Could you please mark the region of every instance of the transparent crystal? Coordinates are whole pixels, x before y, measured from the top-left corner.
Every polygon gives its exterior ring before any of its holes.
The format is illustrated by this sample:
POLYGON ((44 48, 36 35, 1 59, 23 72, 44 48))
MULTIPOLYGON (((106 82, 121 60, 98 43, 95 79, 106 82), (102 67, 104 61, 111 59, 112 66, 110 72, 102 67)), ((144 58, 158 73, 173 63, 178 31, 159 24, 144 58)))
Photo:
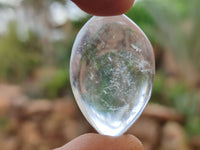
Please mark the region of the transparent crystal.
POLYGON ((91 125, 102 135, 118 136, 124 133, 135 121, 140 115, 148 101, 149 101, 152 90, 155 71, 154 56, 152 47, 149 41, 145 35, 134 22, 133 22, 124 15, 119 16, 105 17, 94 17, 88 21, 78 34, 73 47, 70 66, 70 78, 73 92, 76 100, 82 112, 91 125))

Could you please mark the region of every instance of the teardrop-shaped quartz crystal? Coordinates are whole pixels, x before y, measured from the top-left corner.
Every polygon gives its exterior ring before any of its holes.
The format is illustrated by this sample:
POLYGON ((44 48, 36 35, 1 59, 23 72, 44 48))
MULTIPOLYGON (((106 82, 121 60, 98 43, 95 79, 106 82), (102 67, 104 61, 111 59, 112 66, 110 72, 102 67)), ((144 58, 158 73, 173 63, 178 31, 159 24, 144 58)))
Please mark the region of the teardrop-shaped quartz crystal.
POLYGON ((149 101, 152 90, 155 71, 154 56, 152 47, 148 39, 138 26, 124 15, 119 16, 105 17, 92 17, 79 32, 74 44, 71 57, 70 70, 70 78, 73 92, 76 100, 82 112, 91 125, 101 134, 113 136, 118 136, 124 133, 135 121, 140 115, 148 101, 149 101))

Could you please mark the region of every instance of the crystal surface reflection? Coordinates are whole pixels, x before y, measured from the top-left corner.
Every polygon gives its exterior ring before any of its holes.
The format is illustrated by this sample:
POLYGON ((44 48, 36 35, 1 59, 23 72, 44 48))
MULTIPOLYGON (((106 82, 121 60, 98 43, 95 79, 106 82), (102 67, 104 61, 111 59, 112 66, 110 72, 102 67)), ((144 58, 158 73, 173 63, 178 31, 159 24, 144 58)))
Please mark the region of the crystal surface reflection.
POLYGON ((148 39, 138 26, 124 15, 119 16, 105 17, 92 17, 80 31, 75 41, 72 52, 70 66, 70 78, 73 92, 76 100, 82 112, 91 125, 101 134, 113 136, 118 136, 124 133, 135 121, 140 115, 150 98, 152 90, 155 71, 154 56, 152 47, 148 39))

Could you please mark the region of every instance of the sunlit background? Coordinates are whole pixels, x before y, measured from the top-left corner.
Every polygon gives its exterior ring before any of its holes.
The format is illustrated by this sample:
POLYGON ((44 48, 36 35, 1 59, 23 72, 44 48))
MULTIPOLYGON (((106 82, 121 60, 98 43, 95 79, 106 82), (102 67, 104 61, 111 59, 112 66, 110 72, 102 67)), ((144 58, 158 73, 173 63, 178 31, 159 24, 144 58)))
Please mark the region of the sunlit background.
MULTIPOLYGON (((64 144, 82 134, 95 131, 87 122, 82 115, 77 107, 72 94, 69 79, 69 62, 72 46, 77 33, 84 24, 91 16, 83 12, 74 4, 68 0, 0 0, 0 149, 5 150, 45 150, 55 148, 64 144)), ((200 0, 137 0, 133 8, 127 12, 127 15, 139 25, 148 36, 153 45, 156 58, 156 75, 153 93, 150 102, 141 117, 131 128, 127 133, 135 135, 142 141, 146 150, 200 150, 200 39, 200 0)))

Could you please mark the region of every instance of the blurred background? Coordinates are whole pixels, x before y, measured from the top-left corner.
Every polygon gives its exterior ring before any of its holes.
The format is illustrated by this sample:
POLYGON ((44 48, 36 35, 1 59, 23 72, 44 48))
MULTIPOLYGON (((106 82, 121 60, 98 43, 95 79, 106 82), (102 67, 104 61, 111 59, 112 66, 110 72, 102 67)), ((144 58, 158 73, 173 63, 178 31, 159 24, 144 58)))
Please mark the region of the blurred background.
MULTIPOLYGON (((95 131, 87 122, 77 107, 72 94, 69 79, 69 61, 72 47, 75 37, 80 29, 91 16, 85 13, 75 6, 71 1, 67 0, 0 0, 0 149, 5 150, 44 150, 56 148, 68 142, 74 138, 82 134, 95 131)), ((147 35, 152 43, 155 53, 157 70, 153 92, 150 102, 140 118, 130 129, 127 133, 136 135, 143 143, 146 150, 200 150, 200 39, 200 0, 138 0, 130 11, 126 14, 139 25, 147 35)))

